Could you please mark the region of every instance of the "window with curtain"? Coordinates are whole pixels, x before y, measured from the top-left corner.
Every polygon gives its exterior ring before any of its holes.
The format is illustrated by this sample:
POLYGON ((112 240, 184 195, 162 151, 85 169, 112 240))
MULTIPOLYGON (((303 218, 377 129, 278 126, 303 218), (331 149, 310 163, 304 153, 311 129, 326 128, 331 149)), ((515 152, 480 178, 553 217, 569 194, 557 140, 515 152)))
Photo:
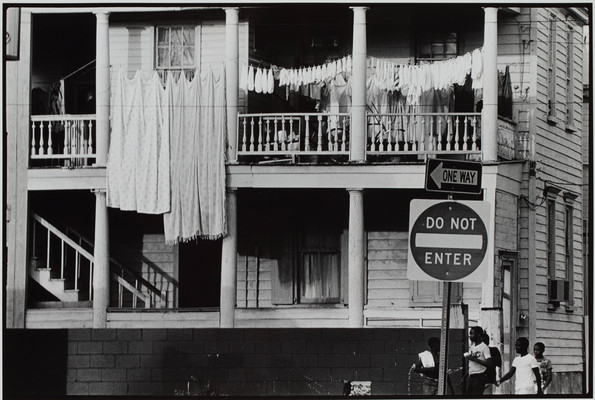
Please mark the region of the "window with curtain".
POLYGON ((171 72, 176 80, 184 73, 187 79, 192 79, 196 67, 195 26, 163 26, 156 28, 155 67, 164 82, 168 72, 171 72))

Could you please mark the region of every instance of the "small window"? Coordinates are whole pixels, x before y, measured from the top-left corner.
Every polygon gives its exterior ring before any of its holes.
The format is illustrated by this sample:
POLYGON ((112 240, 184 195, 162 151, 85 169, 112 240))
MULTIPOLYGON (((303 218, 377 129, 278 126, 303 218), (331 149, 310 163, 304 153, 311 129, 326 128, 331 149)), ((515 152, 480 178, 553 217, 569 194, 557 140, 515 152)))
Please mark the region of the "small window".
POLYGON ((447 59, 456 57, 458 54, 458 36, 456 32, 429 32, 420 33, 417 50, 417 61, 434 61, 447 59))
POLYGON ((548 117, 552 118, 556 117, 556 59, 557 54, 556 53, 557 49, 556 42, 557 41, 556 16, 551 13, 548 28, 548 52, 549 56, 548 73, 548 117))
POLYGON ((547 253, 548 275, 549 279, 556 279, 556 209, 556 202, 555 198, 548 198, 547 201, 547 253))
POLYGON ((572 27, 568 25, 567 40, 568 48, 566 54, 566 124, 570 126, 574 125, 574 31, 572 27))
POLYGON ((173 74, 174 79, 178 79, 183 71, 187 79, 192 79, 196 68, 195 28, 191 26, 170 26, 166 27, 157 27, 156 32, 156 52, 155 56, 156 64, 156 69, 159 73, 162 80, 165 81, 168 71, 173 74))

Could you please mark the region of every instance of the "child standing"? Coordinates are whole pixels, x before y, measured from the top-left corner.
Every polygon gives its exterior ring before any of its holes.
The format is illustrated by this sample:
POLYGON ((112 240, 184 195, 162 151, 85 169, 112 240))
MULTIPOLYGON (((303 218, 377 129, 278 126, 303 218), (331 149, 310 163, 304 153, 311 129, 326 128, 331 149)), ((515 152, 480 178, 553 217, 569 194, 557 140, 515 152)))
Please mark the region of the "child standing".
POLYGON ((414 371, 422 375, 424 379, 423 384, 423 395, 436 395, 438 388, 438 368, 440 356, 439 352, 440 350, 440 339, 437 337, 430 337, 427 343, 429 350, 427 350, 418 354, 418 361, 416 362, 414 371))
POLYGON ((551 362, 548 358, 544 356, 545 346, 543 342, 537 342, 534 346, 534 355, 539 366, 540 374, 541 375, 542 389, 544 394, 547 393, 546 390, 552 380, 552 370, 553 370, 551 362))
POLYGON ((499 380, 495 382, 497 386, 509 379, 516 373, 515 388, 515 394, 543 394, 541 386, 541 377, 538 364, 534 356, 528 353, 529 342, 527 338, 523 337, 519 337, 515 343, 515 351, 519 354, 513 361, 510 370, 499 380))

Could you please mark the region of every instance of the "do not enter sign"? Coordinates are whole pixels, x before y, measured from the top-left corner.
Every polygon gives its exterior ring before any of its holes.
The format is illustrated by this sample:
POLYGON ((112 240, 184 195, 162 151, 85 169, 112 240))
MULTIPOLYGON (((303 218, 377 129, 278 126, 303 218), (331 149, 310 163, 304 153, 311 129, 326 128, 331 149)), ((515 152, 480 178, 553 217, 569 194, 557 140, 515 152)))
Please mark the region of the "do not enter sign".
POLYGON ((479 201, 456 201, 412 200, 410 210, 408 261, 408 278, 412 280, 428 280, 474 282, 483 282, 487 274, 487 261, 485 256, 487 251, 488 239, 489 203, 479 201))

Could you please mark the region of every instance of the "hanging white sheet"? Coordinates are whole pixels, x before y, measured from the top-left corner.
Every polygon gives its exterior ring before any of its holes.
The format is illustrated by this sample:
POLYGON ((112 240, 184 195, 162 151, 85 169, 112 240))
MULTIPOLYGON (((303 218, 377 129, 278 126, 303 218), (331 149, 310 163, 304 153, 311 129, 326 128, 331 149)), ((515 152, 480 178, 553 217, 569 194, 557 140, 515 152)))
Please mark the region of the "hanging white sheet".
POLYGON ((164 104, 165 98, 163 89, 157 73, 153 73, 148 80, 143 80, 139 70, 132 79, 127 79, 124 73, 119 70, 112 102, 112 125, 109 154, 107 165, 107 206, 132 211, 149 214, 160 214, 170 210, 170 201, 169 132, 167 108, 164 104))
POLYGON ((192 81, 188 81, 183 77, 175 84, 170 76, 167 83, 168 101, 170 110, 171 166, 171 211, 164 215, 164 229, 166 242, 175 243, 196 238, 216 239, 226 235, 225 194, 225 166, 224 162, 226 131, 225 79, 223 67, 220 72, 206 71, 196 75, 192 81))

